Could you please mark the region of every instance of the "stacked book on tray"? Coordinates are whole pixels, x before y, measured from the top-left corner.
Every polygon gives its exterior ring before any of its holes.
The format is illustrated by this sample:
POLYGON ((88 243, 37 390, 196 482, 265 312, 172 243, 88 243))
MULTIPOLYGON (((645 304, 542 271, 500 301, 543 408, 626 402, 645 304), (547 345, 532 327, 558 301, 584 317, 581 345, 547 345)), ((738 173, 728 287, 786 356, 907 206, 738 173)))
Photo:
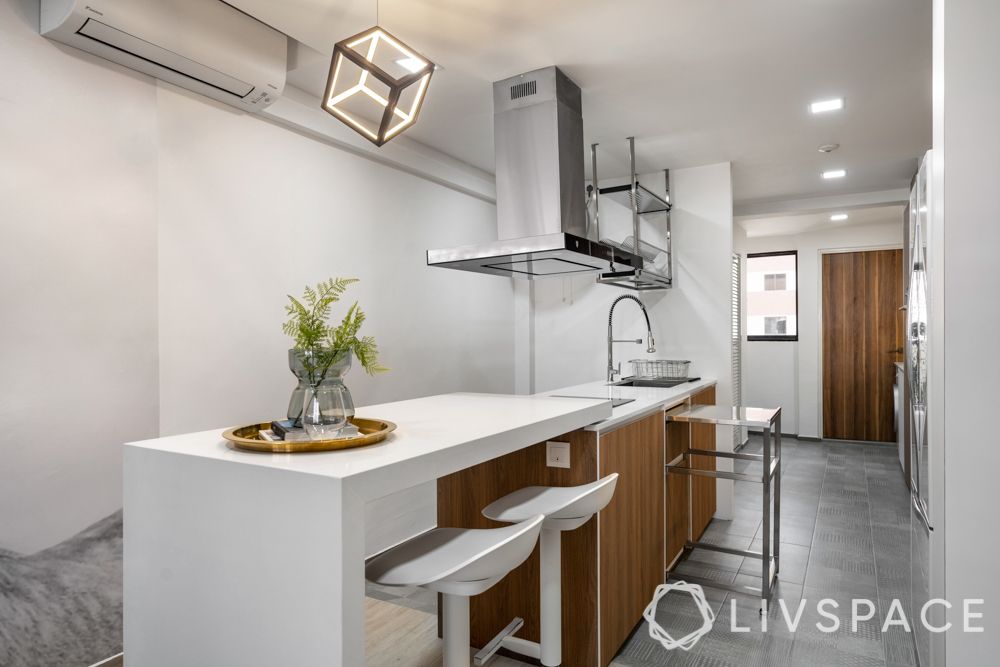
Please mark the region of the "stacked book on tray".
MULTIPOLYGON (((258 431, 261 439, 273 442, 279 441, 292 442, 300 442, 313 440, 301 426, 294 426, 294 420, 287 419, 279 421, 271 421, 271 429, 258 431)), ((359 436, 359 430, 354 424, 348 423, 338 434, 335 439, 343 439, 359 436)))

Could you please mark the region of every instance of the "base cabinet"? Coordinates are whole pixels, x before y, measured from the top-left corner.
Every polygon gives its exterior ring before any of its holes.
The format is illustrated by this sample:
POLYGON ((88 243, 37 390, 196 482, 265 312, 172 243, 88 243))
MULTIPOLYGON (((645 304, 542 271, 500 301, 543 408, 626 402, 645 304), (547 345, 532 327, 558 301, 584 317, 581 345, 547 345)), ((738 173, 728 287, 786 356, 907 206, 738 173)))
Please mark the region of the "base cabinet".
POLYGON ((664 472, 664 421, 661 412, 599 437, 600 477, 616 472, 620 475, 613 500, 599 516, 600 602, 601 665, 609 664, 641 618, 656 586, 663 582, 665 545, 663 529, 665 497, 664 472))
MULTIPOLYGON (((692 537, 695 541, 699 540, 715 514, 717 502, 716 493, 716 479, 703 477, 691 477, 692 493, 692 537)), ((692 424, 690 445, 693 449, 716 450, 716 426, 709 424, 692 424)), ((692 405, 714 405, 716 401, 716 388, 711 387, 693 396, 691 400, 692 405)), ((692 456, 692 466, 704 470, 716 470, 716 457, 692 456)))

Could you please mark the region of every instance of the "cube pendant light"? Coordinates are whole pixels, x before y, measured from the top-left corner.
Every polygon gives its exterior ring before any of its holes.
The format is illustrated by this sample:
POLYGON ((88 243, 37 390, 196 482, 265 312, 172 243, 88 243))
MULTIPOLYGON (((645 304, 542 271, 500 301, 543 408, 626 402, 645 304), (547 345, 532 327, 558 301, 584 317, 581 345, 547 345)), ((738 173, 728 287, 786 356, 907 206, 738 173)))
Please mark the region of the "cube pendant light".
POLYGON ((379 147, 399 134, 414 123, 420 110, 435 65, 377 25, 368 30, 336 43, 322 107, 379 147))

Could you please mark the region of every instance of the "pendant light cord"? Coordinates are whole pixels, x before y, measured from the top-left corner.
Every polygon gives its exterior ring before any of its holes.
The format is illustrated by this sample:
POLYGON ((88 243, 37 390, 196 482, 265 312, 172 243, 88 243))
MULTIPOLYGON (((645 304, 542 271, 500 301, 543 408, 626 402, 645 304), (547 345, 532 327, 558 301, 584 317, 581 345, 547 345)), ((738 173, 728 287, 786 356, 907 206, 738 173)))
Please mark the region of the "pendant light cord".
POLYGON ((376 25, 380 25, 380 13, 379 0, 376 0, 376 25))

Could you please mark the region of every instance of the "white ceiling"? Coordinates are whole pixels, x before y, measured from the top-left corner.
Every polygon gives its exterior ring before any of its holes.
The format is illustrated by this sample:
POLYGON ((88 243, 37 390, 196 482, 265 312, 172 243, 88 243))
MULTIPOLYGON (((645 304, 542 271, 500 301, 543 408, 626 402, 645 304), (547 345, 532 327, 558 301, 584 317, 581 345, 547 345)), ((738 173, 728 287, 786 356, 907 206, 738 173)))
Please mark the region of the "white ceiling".
MULTIPOLYGON (((640 171, 685 167, 732 160, 736 201, 772 200, 906 187, 920 155, 929 147, 931 134, 931 0, 756 0, 749 2, 718 0, 544 0, 381 0, 379 23, 444 68, 434 76, 420 121, 407 135, 484 170, 493 171, 491 81, 552 64, 560 66, 583 90, 586 143, 602 142, 602 172, 622 174, 626 168, 624 136, 636 135, 640 171), (811 116, 808 102, 838 96, 847 98, 847 109, 831 115, 811 116), (846 167, 847 179, 823 182, 820 170, 846 167), (838 142, 842 148, 829 156, 816 151, 819 144, 838 142)), ((317 95, 322 93, 333 43, 375 24, 375 0, 228 0, 232 4, 287 33, 310 48, 298 49, 289 82, 317 95)))
POLYGON ((738 219, 737 222, 746 230, 748 238, 792 235, 822 230, 830 230, 856 226, 886 224, 902 225, 904 206, 900 205, 883 206, 849 209, 837 209, 806 214, 795 214, 745 219, 738 219), (831 222, 830 218, 833 213, 847 213, 849 217, 844 221, 831 222))

